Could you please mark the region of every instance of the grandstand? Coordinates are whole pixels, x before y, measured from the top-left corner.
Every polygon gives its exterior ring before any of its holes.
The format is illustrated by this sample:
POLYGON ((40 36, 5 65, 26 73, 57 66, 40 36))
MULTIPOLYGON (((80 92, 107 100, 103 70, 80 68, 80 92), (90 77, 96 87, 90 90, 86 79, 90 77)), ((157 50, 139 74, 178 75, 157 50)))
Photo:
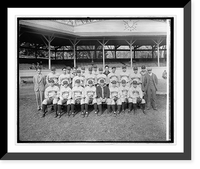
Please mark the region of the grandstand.
POLYGON ((155 72, 160 80, 162 80, 162 72, 167 69, 167 59, 170 59, 170 43, 169 38, 167 39, 168 30, 166 18, 160 22, 160 20, 144 19, 105 19, 76 20, 71 19, 63 20, 65 19, 59 20, 55 18, 55 20, 35 19, 22 18, 18 20, 18 22, 20 28, 18 33, 19 37, 19 42, 18 65, 20 78, 33 76, 34 72, 33 64, 37 65, 39 63, 42 67, 45 75, 53 65, 59 73, 64 66, 77 67, 85 67, 86 69, 91 66, 96 65, 100 67, 107 65, 111 66, 116 66, 118 72, 123 65, 127 65, 129 72, 133 66, 141 67, 143 64, 147 67, 153 67, 154 72, 155 72))

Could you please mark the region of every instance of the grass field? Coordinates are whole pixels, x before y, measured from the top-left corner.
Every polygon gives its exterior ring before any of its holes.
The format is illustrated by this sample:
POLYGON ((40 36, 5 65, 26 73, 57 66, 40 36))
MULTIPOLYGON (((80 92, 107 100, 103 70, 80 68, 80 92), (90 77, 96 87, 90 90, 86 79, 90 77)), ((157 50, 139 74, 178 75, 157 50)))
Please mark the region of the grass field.
POLYGON ((158 95, 157 98, 158 111, 148 110, 146 115, 141 112, 143 111, 138 110, 137 114, 130 113, 120 114, 116 117, 112 114, 108 114, 105 110, 104 115, 98 116, 92 112, 91 112, 87 118, 82 118, 79 112, 75 117, 69 117, 65 114, 60 118, 54 118, 55 114, 53 113, 48 113, 45 118, 41 118, 42 112, 38 111, 37 110, 36 102, 32 84, 28 84, 20 87, 19 90, 19 141, 165 141, 166 139, 166 96, 164 95, 158 95))

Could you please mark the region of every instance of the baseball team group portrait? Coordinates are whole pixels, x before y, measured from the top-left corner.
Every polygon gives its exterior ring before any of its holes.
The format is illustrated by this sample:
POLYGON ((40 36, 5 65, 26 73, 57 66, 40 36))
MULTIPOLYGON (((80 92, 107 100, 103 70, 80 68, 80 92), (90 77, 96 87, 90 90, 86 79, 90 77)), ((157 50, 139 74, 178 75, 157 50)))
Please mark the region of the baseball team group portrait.
POLYGON ((74 18, 19 18, 17 20, 17 37, 18 43, 17 47, 18 87, 17 139, 18 143, 57 143, 61 142, 66 143, 104 143, 108 142, 117 143, 162 143, 173 142, 173 86, 173 58, 172 44, 173 40, 173 20, 169 18, 74 18))

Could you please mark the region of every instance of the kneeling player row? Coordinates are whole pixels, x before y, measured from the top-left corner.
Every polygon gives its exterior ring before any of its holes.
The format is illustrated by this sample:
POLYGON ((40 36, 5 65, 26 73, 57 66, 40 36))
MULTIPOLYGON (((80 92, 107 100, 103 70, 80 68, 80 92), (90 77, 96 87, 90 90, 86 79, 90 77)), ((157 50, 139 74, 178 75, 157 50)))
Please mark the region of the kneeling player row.
POLYGON ((89 81, 88 86, 84 88, 80 85, 80 81, 77 81, 77 86, 73 87, 72 89, 69 87, 67 82, 64 82, 63 86, 59 88, 58 86, 54 85, 54 81, 50 81, 50 86, 46 88, 45 93, 45 98, 42 104, 43 118, 45 115, 46 109, 48 104, 53 104, 56 114, 60 116, 61 110, 61 105, 67 105, 67 111, 69 114, 70 108, 73 115, 74 113, 74 105, 79 104, 81 105, 81 110, 83 115, 88 115, 88 105, 94 105, 95 114, 96 113, 102 114, 102 105, 103 103, 107 104, 108 110, 112 107, 114 113, 120 113, 121 107, 123 112, 125 103, 130 103, 130 110, 132 103, 135 109, 138 103, 142 105, 143 113, 145 110, 145 101, 143 98, 143 93, 137 83, 137 81, 133 81, 133 87, 126 86, 126 81, 122 81, 122 86, 118 88, 115 80, 109 88, 104 81, 100 81, 100 83, 96 88, 93 84, 93 81, 89 81), (118 109, 117 112, 115 110, 115 105, 118 105, 118 109), (56 113, 58 109, 58 114, 56 113))

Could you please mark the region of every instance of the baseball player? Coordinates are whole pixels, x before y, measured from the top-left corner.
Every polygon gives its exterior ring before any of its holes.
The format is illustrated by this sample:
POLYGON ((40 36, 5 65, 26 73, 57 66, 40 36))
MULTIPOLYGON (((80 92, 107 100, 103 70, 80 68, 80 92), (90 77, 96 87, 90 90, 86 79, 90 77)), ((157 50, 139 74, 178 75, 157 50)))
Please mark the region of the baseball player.
POLYGON ((127 107, 129 96, 129 91, 130 87, 127 86, 127 81, 123 79, 121 83, 122 84, 119 89, 120 93, 120 96, 122 97, 120 97, 122 105, 122 111, 124 114, 125 110, 125 107, 127 107))
POLYGON ((51 79, 47 82, 51 85, 49 86, 45 89, 45 98, 42 103, 42 110, 43 114, 42 117, 45 117, 47 105, 52 104, 53 104, 54 111, 56 112, 56 118, 57 116, 57 103, 59 95, 59 87, 55 85, 55 83, 53 79, 51 79))
POLYGON ((99 85, 96 88, 96 95, 97 99, 98 111, 99 109, 98 115, 101 115, 102 113, 102 103, 106 103, 107 105, 108 112, 110 112, 110 106, 111 108, 110 99, 110 91, 107 85, 106 84, 104 79, 100 79, 99 81, 99 85))
POLYGON ((85 114, 84 111, 84 88, 82 87, 80 83, 81 83, 80 79, 77 79, 75 82, 77 85, 72 88, 72 92, 71 107, 72 115, 75 116, 74 107, 74 105, 76 105, 80 104, 81 106, 81 114, 85 114))
POLYGON ((109 67, 107 64, 105 67, 105 71, 102 73, 105 74, 107 77, 109 73, 110 73, 109 68, 109 67))
POLYGON ((53 80, 54 81, 54 85, 58 85, 58 81, 59 75, 60 74, 56 73, 56 69, 57 68, 53 67, 52 66, 51 71, 47 76, 46 78, 47 86, 50 86, 49 80, 53 80))
MULTIPOLYGON (((135 80, 133 80, 133 87, 130 89, 129 94, 129 103, 133 103, 133 109, 136 114, 137 110, 138 105, 139 106, 141 107, 144 114, 145 114, 145 100, 143 98, 143 93, 141 89, 138 85, 137 81, 135 80)), ((131 111, 131 109, 129 106, 129 111, 131 111)))
POLYGON ((136 80, 139 87, 141 87, 141 82, 142 84, 141 79, 141 75, 138 71, 138 67, 134 67, 133 69, 133 73, 131 73, 130 78, 130 83, 132 86, 132 82, 135 80, 136 80))
POLYGON ((73 67, 72 71, 71 72, 71 78, 75 78, 73 77, 77 76, 77 67, 73 67))
POLYGON ((96 83, 96 77, 92 72, 92 67, 89 67, 88 69, 89 73, 86 75, 85 80, 85 85, 86 87, 88 85, 88 81, 91 80, 92 80, 95 85, 96 83))
POLYGON ((74 77, 72 81, 72 87, 75 87, 76 83, 75 85, 75 82, 78 78, 80 80, 80 84, 83 88, 84 84, 84 78, 85 77, 81 76, 81 70, 77 70, 77 76, 74 77))
POLYGON ((94 65, 93 68, 93 73, 96 77, 98 74, 98 70, 97 65, 94 65))
POLYGON ((110 89, 110 100, 112 108, 114 114, 119 114, 120 112, 121 107, 121 103, 120 96, 121 98, 119 88, 117 86, 117 81, 113 80, 111 84, 112 84, 109 89, 110 89), (115 107, 117 103, 117 111, 116 113, 115 107))
POLYGON ((89 113, 88 112, 88 105, 94 105, 95 115, 97 112, 97 108, 96 93, 96 87, 94 85, 93 81, 91 80, 88 81, 88 86, 86 86, 84 91, 85 99, 85 115, 83 115, 87 117, 89 113))
POLYGON ((86 74, 85 71, 85 67, 81 67, 81 76, 85 79, 86 74))
POLYGON ((63 87, 63 82, 66 81, 69 83, 67 84, 71 84, 71 79, 70 68, 68 67, 69 68, 63 67, 62 69, 63 73, 59 76, 58 81, 59 85, 61 86, 59 87, 63 87))
POLYGON ((67 105, 66 104, 67 110, 68 117, 70 115, 69 113, 71 105, 71 87, 70 89, 68 81, 64 81, 63 83, 63 87, 61 88, 59 93, 60 93, 59 99, 60 98, 57 104, 58 109, 58 113, 57 115, 60 119, 61 115, 61 111, 62 105, 63 107, 66 103, 67 105))
POLYGON ((122 66, 122 72, 121 72, 119 77, 120 83, 123 79, 129 83, 127 84, 129 87, 130 76, 130 74, 131 73, 127 72, 127 70, 126 66, 122 66))
POLYGON ((96 77, 97 86, 98 85, 100 85, 100 80, 102 80, 103 78, 103 80, 107 85, 108 82, 107 77, 104 73, 103 75, 103 69, 101 66, 99 69, 99 73, 96 77))
POLYGON ((117 73, 116 72, 116 67, 114 66, 113 65, 111 73, 108 74, 108 83, 110 87, 111 85, 111 83, 114 79, 117 83, 117 86, 119 86, 119 82, 118 84, 119 80, 119 77, 117 73))

